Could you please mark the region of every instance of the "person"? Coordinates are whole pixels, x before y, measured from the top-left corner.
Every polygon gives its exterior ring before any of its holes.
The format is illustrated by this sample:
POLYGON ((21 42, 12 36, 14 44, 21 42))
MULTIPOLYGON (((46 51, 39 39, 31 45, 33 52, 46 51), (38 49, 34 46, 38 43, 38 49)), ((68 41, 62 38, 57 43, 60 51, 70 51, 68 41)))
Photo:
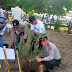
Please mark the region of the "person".
POLYGON ((24 13, 22 9, 18 7, 20 6, 17 4, 16 3, 16 7, 13 9, 12 14, 12 18, 17 20, 20 21, 21 21, 22 16, 23 18, 24 13))
POLYGON ((27 27, 25 23, 21 22, 17 21, 19 20, 15 20, 11 23, 13 23, 13 26, 11 30, 11 35, 12 39, 11 46, 12 49, 14 45, 18 45, 16 44, 20 42, 20 37, 23 33, 24 36, 23 43, 26 43, 27 39, 27 34, 25 30, 26 26, 27 27), (15 34, 16 36, 16 43, 15 40, 15 34))
POLYGON ((47 17, 45 19, 45 29, 48 30, 48 26, 50 19, 47 14, 47 17))
POLYGON ((29 16, 29 20, 31 24, 30 27, 31 25, 31 36, 32 38, 30 46, 30 51, 31 53, 34 49, 35 43, 38 45, 39 44, 38 50, 39 49, 43 48, 42 47, 40 40, 40 38, 46 34, 46 31, 43 23, 39 20, 38 21, 34 15, 30 15, 32 16, 29 16), (37 39, 37 44, 36 42, 37 39))
MULTIPOLYGON (((3 35, 5 31, 6 27, 7 21, 3 14, 4 13, 0 13, 0 47, 3 47, 4 43, 3 45, 3 35)), ((1 12, 2 12, 2 11, 1 10, 1 12)))
POLYGON ((1 7, 0 5, 0 16, 4 16, 4 12, 2 8, 1 7))
POLYGON ((47 36, 46 36, 41 39, 41 43, 43 46, 43 51, 42 55, 34 57, 36 58, 28 61, 30 62, 36 59, 38 63, 39 62, 44 63, 47 69, 46 72, 50 72, 53 68, 53 66, 59 66, 61 63, 61 56, 58 50, 58 49, 53 43, 49 42, 47 36))
POLYGON ((68 28, 67 33, 70 34, 71 33, 72 25, 72 20, 68 20, 68 28))
POLYGON ((24 18, 20 21, 26 23, 27 23, 26 18, 27 17, 22 17, 24 18))
POLYGON ((8 13, 6 9, 5 10, 4 15, 8 21, 8 13))

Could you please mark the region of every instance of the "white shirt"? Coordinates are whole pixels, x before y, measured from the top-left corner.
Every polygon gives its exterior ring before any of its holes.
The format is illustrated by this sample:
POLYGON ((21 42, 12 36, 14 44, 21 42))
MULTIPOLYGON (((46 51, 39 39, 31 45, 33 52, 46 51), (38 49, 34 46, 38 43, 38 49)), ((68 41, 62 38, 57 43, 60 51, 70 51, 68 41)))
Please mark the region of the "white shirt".
POLYGON ((45 24, 49 24, 50 20, 49 16, 48 19, 48 23, 45 18, 45 24))
POLYGON ((31 24, 31 30, 34 30, 35 33, 39 35, 40 33, 45 34, 46 32, 44 25, 41 21, 37 20, 38 21, 36 25, 31 24))
POLYGON ((18 19, 16 20, 21 21, 21 17, 23 17, 24 13, 21 8, 17 7, 16 6, 13 10, 12 14, 14 19, 18 19))
POLYGON ((50 47, 47 46, 47 45, 44 47, 45 51, 44 51, 47 55, 47 57, 43 58, 46 60, 44 61, 49 61, 54 59, 59 60, 61 57, 59 52, 57 48, 53 43, 49 42, 50 47))
POLYGON ((4 12, 3 9, 0 9, 0 16, 3 17, 4 17, 4 13, 3 15, 4 12))

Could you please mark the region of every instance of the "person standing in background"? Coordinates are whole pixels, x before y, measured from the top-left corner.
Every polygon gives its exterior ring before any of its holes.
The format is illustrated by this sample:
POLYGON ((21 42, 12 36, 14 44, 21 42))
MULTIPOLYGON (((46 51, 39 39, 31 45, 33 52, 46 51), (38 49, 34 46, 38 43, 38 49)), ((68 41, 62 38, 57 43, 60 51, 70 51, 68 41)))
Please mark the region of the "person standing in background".
POLYGON ((16 6, 13 10, 12 13, 12 17, 15 21, 15 19, 19 21, 20 22, 22 17, 24 16, 24 12, 21 8, 20 9, 18 4, 17 3, 16 6))
POLYGON ((0 16, 4 16, 4 12, 2 8, 1 7, 0 5, 0 16))

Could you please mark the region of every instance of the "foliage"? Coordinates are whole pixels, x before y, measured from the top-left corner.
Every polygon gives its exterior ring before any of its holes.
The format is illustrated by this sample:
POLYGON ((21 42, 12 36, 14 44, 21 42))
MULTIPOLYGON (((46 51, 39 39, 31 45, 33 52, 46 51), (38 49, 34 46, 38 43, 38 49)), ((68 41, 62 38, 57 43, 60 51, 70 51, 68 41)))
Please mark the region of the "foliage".
MULTIPOLYGON (((35 12, 42 13, 43 13, 47 12, 49 15, 52 14, 58 15, 58 16, 63 14, 67 11, 71 10, 72 8, 72 0, 18 0, 20 1, 16 0, 2 0, 0 1, 3 8, 3 9, 8 8, 6 9, 10 10, 10 8, 15 6, 15 4, 19 3, 20 7, 28 13, 31 11, 32 12, 32 10, 35 10, 35 12), (64 7, 68 9, 66 10, 65 12, 64 7)), ((31 14, 31 13, 30 13, 30 14, 31 14)))
POLYGON ((57 30, 61 27, 61 23, 58 19, 54 24, 54 30, 57 30))

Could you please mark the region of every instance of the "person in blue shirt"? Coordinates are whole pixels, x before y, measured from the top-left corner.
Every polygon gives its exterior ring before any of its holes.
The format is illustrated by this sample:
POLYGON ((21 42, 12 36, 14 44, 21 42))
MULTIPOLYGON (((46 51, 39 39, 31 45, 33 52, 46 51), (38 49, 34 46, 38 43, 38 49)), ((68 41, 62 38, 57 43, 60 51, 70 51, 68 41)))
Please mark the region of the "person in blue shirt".
POLYGON ((0 13, 0 47, 3 47, 3 35, 5 31, 7 22, 6 18, 4 17, 5 16, 0 13))

